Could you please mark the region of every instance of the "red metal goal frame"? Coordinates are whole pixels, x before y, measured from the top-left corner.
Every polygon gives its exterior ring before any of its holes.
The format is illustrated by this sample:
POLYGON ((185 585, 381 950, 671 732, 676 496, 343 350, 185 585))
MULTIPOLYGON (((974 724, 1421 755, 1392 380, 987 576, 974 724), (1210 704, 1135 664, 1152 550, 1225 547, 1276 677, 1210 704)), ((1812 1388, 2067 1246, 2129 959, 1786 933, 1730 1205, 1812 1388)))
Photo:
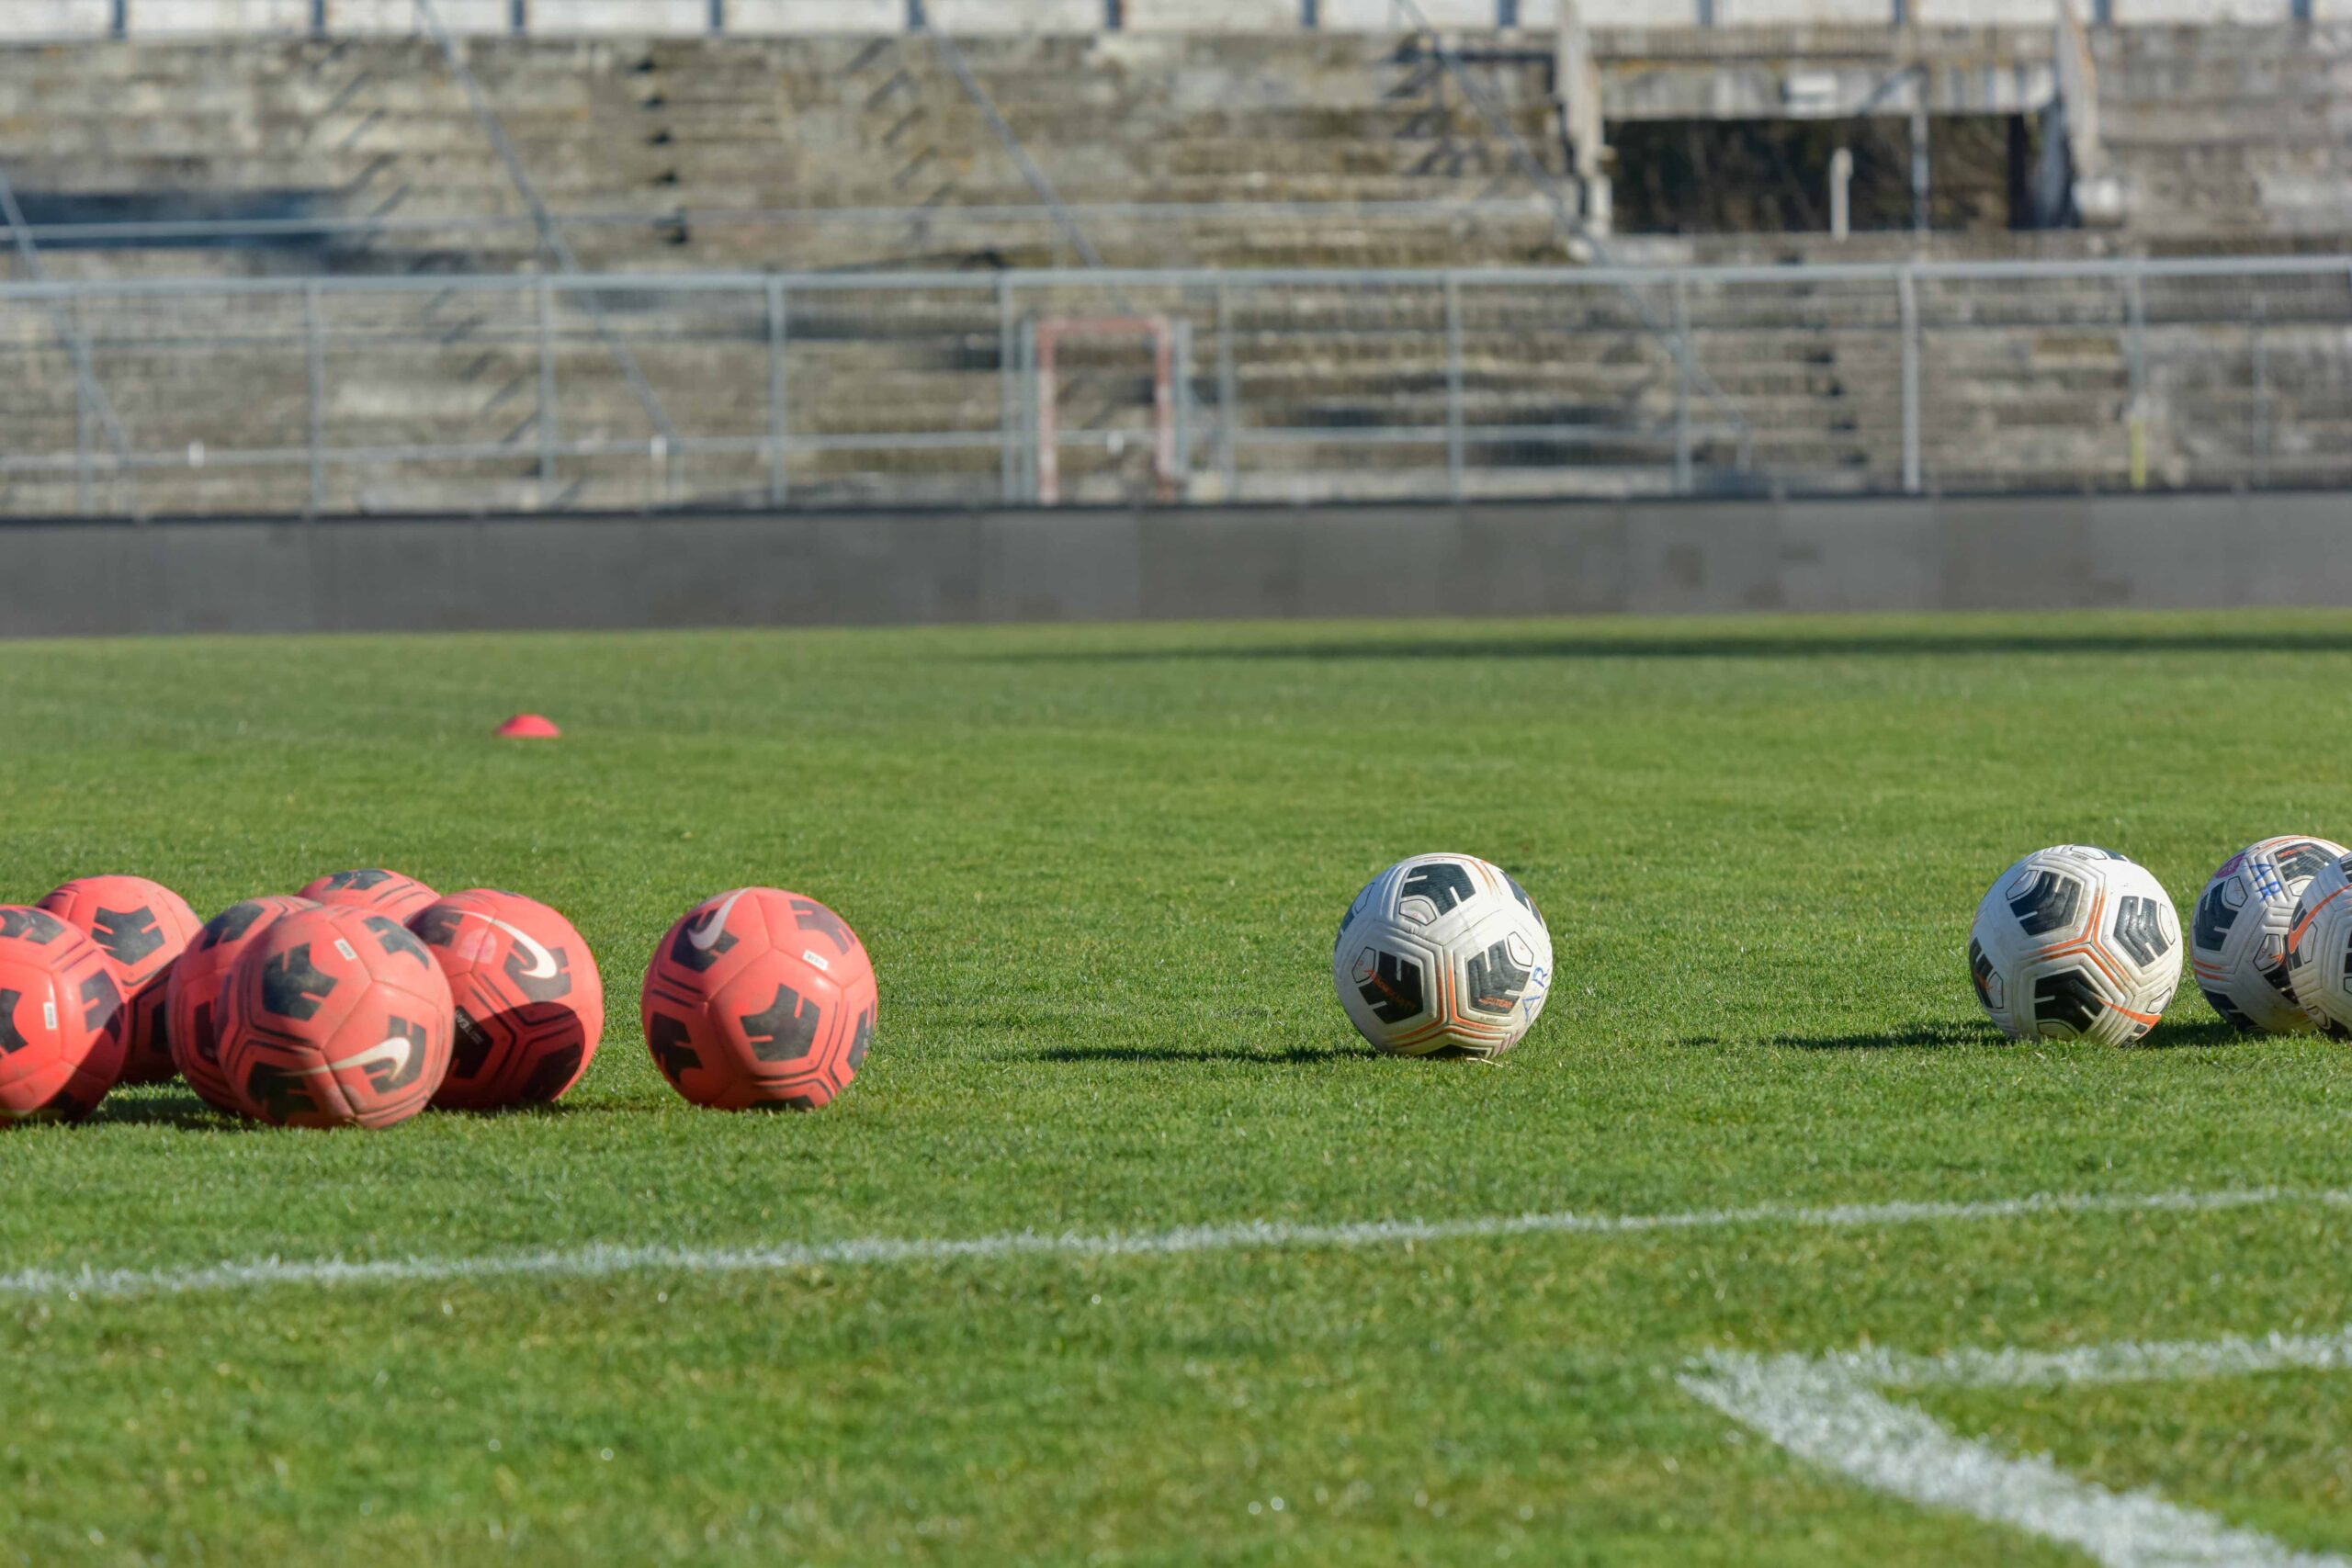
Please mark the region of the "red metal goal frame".
POLYGON ((1059 479, 1057 367, 1058 344, 1065 338, 1145 338, 1153 349, 1154 467, 1159 500, 1174 501, 1178 488, 1174 401, 1175 329, 1167 316, 1051 317, 1038 321, 1035 328, 1036 400, 1036 494, 1040 505, 1059 504, 1059 479))

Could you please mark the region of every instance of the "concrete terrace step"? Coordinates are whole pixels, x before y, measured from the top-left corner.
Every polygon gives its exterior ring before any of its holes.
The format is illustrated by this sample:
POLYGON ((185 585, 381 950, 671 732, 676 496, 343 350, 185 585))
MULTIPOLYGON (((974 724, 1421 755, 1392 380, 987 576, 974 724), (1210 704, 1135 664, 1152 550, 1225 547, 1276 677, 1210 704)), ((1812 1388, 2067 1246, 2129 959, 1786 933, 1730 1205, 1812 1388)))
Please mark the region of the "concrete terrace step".
POLYGON ((2212 145, 2259 147, 2298 144, 2315 135, 2324 136, 2352 129, 2352 95, 2329 94, 2307 99, 2234 104, 2216 110, 2198 111, 2161 101, 2112 107, 2101 106, 2102 141, 2110 147, 2169 154, 2180 150, 2212 145))
MULTIPOLYGON (((1069 199, 1098 205, 1178 197, 1204 208, 1155 224, 1095 214, 1088 230, 1114 259, 1135 264, 1283 258, 1309 265, 1558 259, 1554 223, 1455 92, 1362 40, 1317 40, 1307 50, 992 42, 966 52, 1069 199), (1224 204, 1478 198, 1498 190, 1524 198, 1519 210, 1430 215, 1231 213, 1224 204)), ((1065 254, 1050 224, 961 217, 956 204, 1030 205, 1035 198, 927 43, 727 48, 616 40, 559 47, 468 46, 535 176, 560 209, 941 202, 920 221, 868 227, 820 220, 795 233, 712 220, 575 230, 591 265, 634 267, 1038 263, 1065 254)), ((519 212, 517 197, 435 55, 407 45, 192 50, 107 82, 140 51, 93 51, 91 72, 37 70, 0 51, 0 158, 89 188, 339 192, 342 209, 448 218, 519 212)), ((1921 283, 1928 469, 2025 484, 2120 473, 2130 379, 2114 283, 1921 283)), ((1608 482, 1657 468, 1681 379, 1667 347, 1616 289, 1586 286, 1508 295, 1462 290, 1462 409, 1485 483, 1558 485, 1572 464, 1608 482), (1598 424, 1619 433, 1590 449, 1485 434, 1485 425, 1598 424)), ((2116 165, 2139 190, 2175 204, 2184 237, 2327 217, 2337 187, 2338 63, 2221 44, 2213 59, 2132 58, 2109 71, 2116 165), (2115 90, 2177 81, 2197 97, 2171 115, 2115 90)), ((533 297, 331 298, 326 420, 331 442, 495 442, 508 450, 448 482, 451 498, 537 497, 539 358, 533 297)), ((1894 288, 1793 278, 1783 288, 1690 288, 1697 360, 1752 425, 1755 447, 1783 471, 1884 483, 1900 453, 1902 361, 1894 288)), ((2159 462, 2221 471, 2263 442, 2314 473, 2352 446, 2340 341, 2352 286, 2266 288, 2265 379, 2257 389, 2244 331, 2166 325, 2231 308, 2209 288, 2149 283, 2149 386, 2159 462)), ((807 437, 1000 429, 1004 391, 995 297, 987 289, 919 297, 803 292, 792 304, 792 423, 807 437)), ((1234 295, 1236 415, 1252 431, 1444 423, 1449 367, 1438 291, 1336 288, 1234 295)), ((149 301, 100 328, 100 367, 142 443, 298 446, 308 423, 297 300, 254 307, 149 301)), ((755 289, 689 305, 616 289, 602 303, 683 429, 753 439, 766 422, 765 301, 755 289)), ((793 482, 845 495, 993 494, 1001 459, 992 444, 969 453, 830 452, 795 456, 793 482)), ((641 443, 650 427, 578 299, 566 299, 555 354, 562 437, 641 443)), ((0 450, 72 449, 71 371, 39 320, 0 321, 0 361, 24 369, 0 394, 0 450)), ((1245 450, 1244 471, 1271 484, 1427 487, 1444 459, 1424 443, 1316 443, 1245 450)), ((1061 398, 1073 429, 1146 431, 1150 388, 1140 348, 1071 347, 1061 398)), ((453 228, 321 252, 350 269, 536 264, 528 229, 470 235, 453 228)), ((1029 314, 1164 310, 1193 323, 1195 406, 1214 417, 1216 314, 1204 292, 1075 289, 1022 300, 1029 314)), ((1634 242, 1692 255, 1907 258, 1924 247, 1896 235, 1634 242)), ((56 253, 53 269, 267 271, 287 256, 244 253, 56 253)), ((634 453, 562 465, 560 484, 626 505, 647 497, 654 465, 634 453)), ((301 496, 308 476, 173 472, 141 481, 153 494, 301 496)), ((1930 241, 1929 254, 2098 254, 2105 235, 1930 241)), ((1540 68, 1494 73, 1530 143, 1557 157, 1540 68)), ((763 488, 763 457, 695 456, 676 482, 699 493, 763 488)), ((334 475, 338 494, 440 493, 441 478, 391 470, 334 475)), ((1071 448, 1071 482, 1122 494, 1136 461, 1071 448)), ((1643 294, 1660 321, 1671 297, 1643 294)))

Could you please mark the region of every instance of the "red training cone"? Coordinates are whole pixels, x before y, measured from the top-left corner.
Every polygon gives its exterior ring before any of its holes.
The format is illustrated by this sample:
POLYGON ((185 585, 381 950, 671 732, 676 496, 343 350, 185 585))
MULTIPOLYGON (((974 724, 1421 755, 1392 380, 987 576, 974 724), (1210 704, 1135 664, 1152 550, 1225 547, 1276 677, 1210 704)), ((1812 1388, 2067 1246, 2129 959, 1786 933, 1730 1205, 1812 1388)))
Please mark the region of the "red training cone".
POLYGON ((560 728, 546 716, 534 714, 522 714, 514 716, 499 727, 495 732, 498 738, 523 739, 545 739, 560 738, 560 728))

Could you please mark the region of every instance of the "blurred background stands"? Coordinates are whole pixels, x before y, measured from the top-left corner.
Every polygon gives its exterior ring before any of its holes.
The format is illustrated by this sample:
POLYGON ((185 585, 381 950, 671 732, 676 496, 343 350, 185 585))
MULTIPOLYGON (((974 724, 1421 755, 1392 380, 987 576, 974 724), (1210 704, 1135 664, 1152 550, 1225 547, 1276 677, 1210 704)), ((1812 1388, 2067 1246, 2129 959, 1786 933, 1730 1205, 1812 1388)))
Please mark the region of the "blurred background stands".
POLYGON ((451 57, 399 0, 37 0, 6 7, 0 59, 0 165, 21 198, 16 285, 0 300, 0 509, 23 512, 1027 501, 1039 495, 1041 427, 1060 500, 1254 499, 2344 482, 2352 465, 2352 270, 2327 261, 2352 249, 2352 31, 2326 13, 2120 1, 2087 16, 2015 0, 1895 10, 1837 0, 1498 5, 786 1, 438 0, 451 57), (1104 317, 1159 323, 1165 356, 1138 333, 1076 336, 1040 378, 1038 329, 1104 317), (641 277, 628 287, 516 286, 570 262, 641 277), (1163 271, 1123 283, 1079 276, 1095 264, 1163 271))

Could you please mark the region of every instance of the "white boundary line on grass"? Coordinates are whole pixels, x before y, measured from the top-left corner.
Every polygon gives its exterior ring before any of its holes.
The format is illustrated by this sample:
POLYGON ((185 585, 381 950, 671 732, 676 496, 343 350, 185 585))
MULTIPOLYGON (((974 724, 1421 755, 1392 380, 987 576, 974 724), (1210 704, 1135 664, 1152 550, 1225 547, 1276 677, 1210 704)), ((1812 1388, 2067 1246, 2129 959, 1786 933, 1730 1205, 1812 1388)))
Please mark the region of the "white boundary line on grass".
POLYGON ((2187 1381, 2279 1371, 2352 1370, 2352 1327, 2334 1334, 2194 1342, 2122 1342, 2057 1352, 1959 1350, 1937 1358, 1867 1349, 1812 1357, 1717 1352, 1704 1358, 1679 1379, 1686 1391, 1790 1451, 1872 1489, 1926 1506, 1950 1508, 2079 1549, 2109 1568, 2352 1568, 2352 1559, 2298 1551, 2270 1537, 2143 1491, 2122 1494, 2063 1472, 2045 1456, 2008 1457, 1989 1445, 1962 1438, 1921 1410, 1885 1399, 1880 1387, 2060 1387, 2116 1382, 2187 1381))
POLYGON ((1060 1234, 1022 1232, 971 1238, 868 1238, 733 1248, 605 1245, 502 1254, 425 1256, 370 1260, 264 1258, 158 1269, 28 1269, 0 1275, 0 1300, 58 1296, 96 1299, 228 1292, 291 1285, 338 1286, 509 1279, 587 1280, 640 1271, 733 1274, 1026 1257, 1106 1258, 1191 1255, 1224 1251, 1351 1249, 1522 1235, 1626 1235, 1773 1225, 1831 1230, 1917 1224, 1985 1222, 2037 1216, 2221 1211, 2281 1205, 2352 1207, 2352 1190, 2265 1188, 2130 1194, 2038 1194, 2016 1199, 1813 1206, 1774 1204, 1649 1214, 1535 1213, 1432 1221, 1383 1221, 1320 1225, 1260 1221, 1139 1233, 1060 1234))
POLYGON ((1879 1387, 2048 1388, 2152 1382, 2187 1382, 2287 1371, 2352 1371, 2352 1325, 2328 1334, 2233 1337, 2194 1341, 2124 1341, 2056 1351, 1958 1349, 1936 1356, 1919 1356, 1875 1348, 1838 1352, 1819 1359, 1849 1376, 1879 1387))

